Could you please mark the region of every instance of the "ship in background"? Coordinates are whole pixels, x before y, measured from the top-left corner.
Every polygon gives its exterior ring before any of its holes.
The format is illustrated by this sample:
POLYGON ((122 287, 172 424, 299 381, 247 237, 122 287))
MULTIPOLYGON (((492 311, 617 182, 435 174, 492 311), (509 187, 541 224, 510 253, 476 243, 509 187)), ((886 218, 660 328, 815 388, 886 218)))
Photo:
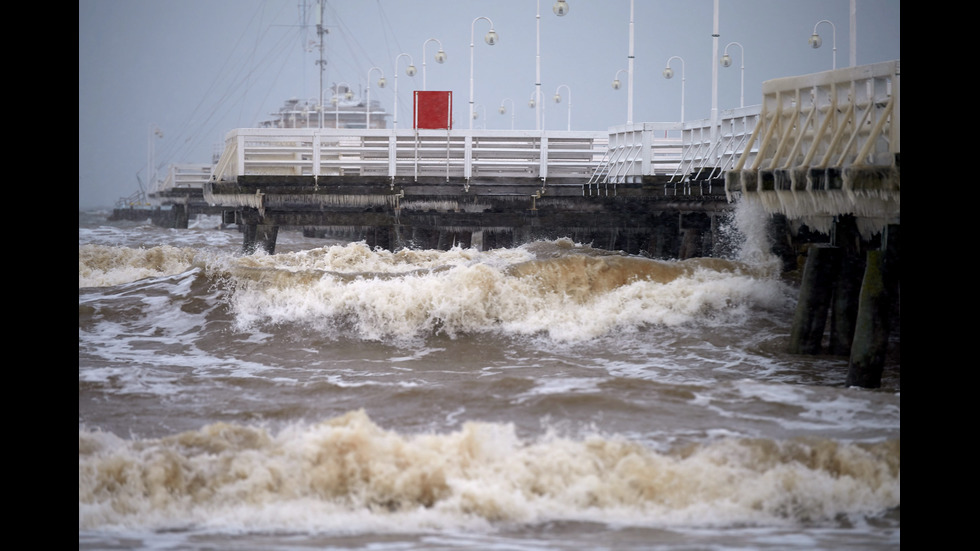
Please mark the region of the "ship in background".
POLYGON ((272 118, 259 123, 260 128, 316 128, 381 129, 389 128, 387 122, 390 116, 377 100, 369 100, 365 94, 356 94, 345 84, 334 84, 330 90, 330 99, 323 102, 322 106, 316 97, 306 100, 295 98, 288 99, 277 112, 270 114, 272 118))

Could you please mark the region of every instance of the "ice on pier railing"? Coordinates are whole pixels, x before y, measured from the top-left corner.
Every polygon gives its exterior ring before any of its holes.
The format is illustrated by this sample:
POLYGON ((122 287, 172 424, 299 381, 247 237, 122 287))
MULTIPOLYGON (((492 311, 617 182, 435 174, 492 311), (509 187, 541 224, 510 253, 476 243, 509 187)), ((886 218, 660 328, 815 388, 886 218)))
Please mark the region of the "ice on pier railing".
POLYGON ((395 196, 390 194, 311 194, 295 195, 271 194, 265 196, 265 206, 276 206, 294 203, 298 201, 311 205, 360 207, 384 205, 393 207, 395 203, 395 196))

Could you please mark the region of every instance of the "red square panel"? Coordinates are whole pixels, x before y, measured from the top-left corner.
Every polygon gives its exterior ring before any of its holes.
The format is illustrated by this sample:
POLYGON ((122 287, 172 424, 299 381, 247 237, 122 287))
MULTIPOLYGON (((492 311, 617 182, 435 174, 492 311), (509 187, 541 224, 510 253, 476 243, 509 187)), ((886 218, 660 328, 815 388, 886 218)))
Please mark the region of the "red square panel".
POLYGON ((414 107, 413 126, 417 129, 452 129, 452 91, 414 91, 414 107))

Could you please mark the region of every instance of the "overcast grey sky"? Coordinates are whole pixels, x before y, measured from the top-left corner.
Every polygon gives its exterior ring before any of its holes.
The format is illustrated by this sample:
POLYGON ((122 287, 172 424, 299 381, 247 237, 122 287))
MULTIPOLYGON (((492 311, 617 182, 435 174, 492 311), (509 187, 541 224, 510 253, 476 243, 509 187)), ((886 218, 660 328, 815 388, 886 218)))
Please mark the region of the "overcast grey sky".
MULTIPOLYGON (((137 174, 145 183, 152 126, 161 129, 163 137, 152 136, 154 164, 161 173, 171 163, 209 163, 231 128, 258 126, 290 98, 309 99, 319 96, 316 0, 79 0, 79 209, 107 207, 138 189, 137 174)), ((433 40, 425 46, 426 89, 453 91, 455 128, 468 128, 471 31, 474 38, 474 99, 481 117, 475 127, 510 129, 512 112, 516 129, 535 129, 534 111, 526 104, 535 90, 537 10, 540 4, 540 66, 546 130, 565 130, 571 105, 571 130, 602 130, 627 122, 626 72, 620 74, 621 89, 610 86, 619 69, 628 69, 630 0, 568 0, 570 12, 562 18, 553 14, 551 0, 327 0, 325 14, 326 34, 324 87, 344 82, 363 92, 371 67, 380 67, 389 83, 383 90, 377 86, 378 71, 371 72, 371 97, 392 113, 395 61, 402 52, 410 55, 419 72, 413 77, 406 76, 407 56, 398 59, 399 128, 411 128, 412 90, 422 90, 423 46, 430 37, 440 41, 449 59, 443 65, 433 61, 438 46, 433 40), (490 18, 500 41, 492 47, 482 41, 490 25, 479 17, 490 18), (551 98, 560 89, 563 103, 555 104, 551 98), (508 113, 497 113, 502 102, 508 113)), ((850 65, 850 0, 719 0, 719 57, 731 41, 732 66, 718 69, 718 109, 739 107, 740 67, 744 64, 745 105, 759 105, 763 81, 832 69, 834 41, 838 69, 850 65), (816 50, 807 45, 815 24, 817 28, 824 45, 816 50)), ((681 119, 681 71, 685 76, 685 120, 710 118, 711 104, 714 0, 633 0, 634 84, 633 122, 669 122, 681 119), (676 76, 666 80, 661 73, 672 55, 684 59, 670 63, 676 76)), ((900 59, 900 0, 856 0, 857 65, 900 59)))

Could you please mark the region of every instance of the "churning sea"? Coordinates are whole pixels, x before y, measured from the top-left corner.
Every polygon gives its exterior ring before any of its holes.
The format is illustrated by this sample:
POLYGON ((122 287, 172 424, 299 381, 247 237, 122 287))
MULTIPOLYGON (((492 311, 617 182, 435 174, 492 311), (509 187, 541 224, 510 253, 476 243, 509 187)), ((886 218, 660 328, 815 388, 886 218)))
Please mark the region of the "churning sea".
POLYGON ((597 249, 565 239, 527 243, 508 249, 372 250, 362 242, 306 237, 299 231, 280 230, 276 254, 242 255, 242 232, 201 216, 187 229, 164 229, 145 222, 107 222, 108 211, 79 212, 79 549, 280 550, 330 549, 607 550, 875 550, 900 549, 900 327, 893 328, 881 389, 847 388, 848 358, 788 354, 787 347, 799 288, 768 255, 750 203, 733 218, 733 257, 662 260, 597 249))

